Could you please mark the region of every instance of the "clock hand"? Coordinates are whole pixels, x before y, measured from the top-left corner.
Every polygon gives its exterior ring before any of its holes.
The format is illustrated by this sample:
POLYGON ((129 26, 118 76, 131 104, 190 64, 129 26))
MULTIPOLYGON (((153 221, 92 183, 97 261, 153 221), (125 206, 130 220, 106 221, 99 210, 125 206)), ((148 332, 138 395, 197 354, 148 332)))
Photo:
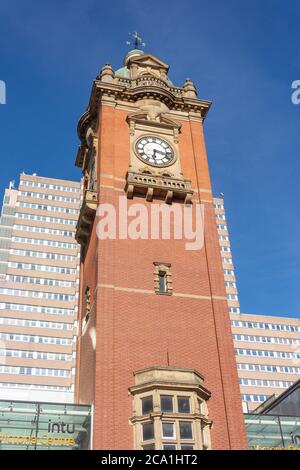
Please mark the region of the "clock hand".
POLYGON ((165 152, 159 151, 161 150, 153 149, 153 156, 155 159, 156 155, 157 154, 161 154, 159 155, 165 156, 165 152))

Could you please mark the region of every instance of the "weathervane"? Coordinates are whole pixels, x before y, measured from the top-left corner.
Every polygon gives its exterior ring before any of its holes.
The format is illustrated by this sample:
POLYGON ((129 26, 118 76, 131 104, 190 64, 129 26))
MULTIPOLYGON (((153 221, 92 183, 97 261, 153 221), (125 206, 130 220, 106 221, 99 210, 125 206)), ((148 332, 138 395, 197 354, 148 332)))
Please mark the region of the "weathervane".
MULTIPOLYGON (((143 42, 141 37, 138 34, 138 32, 133 32, 135 33, 129 33, 130 37, 131 35, 133 39, 133 44, 135 49, 138 49, 140 45, 141 46, 144 47, 146 46, 145 42, 143 42)), ((127 46, 128 45, 132 45, 132 41, 126 41, 127 46)))

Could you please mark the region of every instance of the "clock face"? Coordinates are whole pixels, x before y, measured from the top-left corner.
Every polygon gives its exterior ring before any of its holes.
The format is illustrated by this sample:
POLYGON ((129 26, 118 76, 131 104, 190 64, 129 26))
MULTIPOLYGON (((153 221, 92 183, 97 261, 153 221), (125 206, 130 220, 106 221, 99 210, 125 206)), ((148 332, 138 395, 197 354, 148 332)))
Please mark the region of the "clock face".
POLYGON ((143 161, 153 166, 162 167, 167 166, 173 161, 175 157, 174 152, 172 148, 169 143, 162 139, 158 137, 154 136, 146 136, 137 140, 135 146, 135 150, 139 158, 143 161))

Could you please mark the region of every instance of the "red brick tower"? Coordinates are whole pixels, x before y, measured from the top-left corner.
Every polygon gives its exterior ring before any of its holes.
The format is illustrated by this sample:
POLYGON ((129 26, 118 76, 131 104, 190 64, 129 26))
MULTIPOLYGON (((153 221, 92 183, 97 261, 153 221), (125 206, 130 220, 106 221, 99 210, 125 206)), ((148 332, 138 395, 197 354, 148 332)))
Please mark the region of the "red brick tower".
POLYGON ((77 239, 82 247, 76 398, 78 403, 94 403, 93 449, 246 449, 246 439, 224 282, 203 131, 203 122, 211 103, 200 99, 190 79, 180 88, 173 85, 168 77, 169 66, 156 57, 136 49, 126 56, 123 68, 115 72, 109 65, 104 66, 94 83, 88 108, 80 120, 78 130, 81 141, 76 163, 83 171, 86 187, 77 229, 77 239), (135 204, 142 206, 150 218, 152 208, 168 208, 175 213, 186 209, 191 212, 201 203, 204 223, 204 244, 196 249, 187 249, 187 239, 155 237, 146 236, 143 224, 135 223, 141 235, 127 236, 123 225, 119 232, 120 221, 124 223, 124 213, 119 217, 119 201, 131 210, 128 225, 137 214, 135 204), (95 212, 100 203, 104 214, 109 204, 116 208, 117 232, 95 212), (104 237, 102 228, 109 234, 104 237))

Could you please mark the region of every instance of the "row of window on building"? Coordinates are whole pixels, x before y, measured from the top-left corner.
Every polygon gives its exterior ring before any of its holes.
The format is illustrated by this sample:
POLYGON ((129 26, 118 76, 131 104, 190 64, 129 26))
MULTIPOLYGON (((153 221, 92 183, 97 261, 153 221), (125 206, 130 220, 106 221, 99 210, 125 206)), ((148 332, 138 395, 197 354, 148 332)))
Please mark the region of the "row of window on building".
POLYGON ((36 215, 24 213, 16 212, 15 216, 20 219, 37 221, 53 223, 67 225, 71 225, 76 226, 78 220, 60 218, 52 217, 48 216, 36 215))
MULTIPOLYGON (((175 397, 171 395, 160 395, 160 411, 163 413, 180 413, 191 414, 190 396, 179 396, 175 397)), ((153 396, 149 395, 141 398, 141 415, 147 415, 153 412, 154 408, 153 403, 153 396)))
POLYGON ((79 213, 79 209, 49 205, 43 204, 24 202, 16 202, 16 206, 26 208, 39 210, 44 211, 50 211, 69 214, 73 214, 75 215, 79 213))
POLYGON ((78 204, 80 200, 80 198, 75 198, 54 194, 44 193, 34 192, 24 191, 20 191, 20 195, 24 197, 36 198, 41 199, 52 200, 62 202, 73 203, 78 204))
POLYGON ((219 240, 222 241, 229 241, 229 237, 226 235, 218 235, 219 240))
POLYGON ((19 256, 36 257, 44 259, 59 260, 68 261, 72 261, 76 260, 77 257, 75 256, 63 254, 54 253, 46 252, 42 252, 29 250, 15 249, 10 249, 10 254, 19 256))
POLYGON ((236 288, 236 283, 232 281, 225 281, 225 286, 229 288, 236 288))
POLYGON ((238 363, 237 366, 238 370, 257 371, 264 372, 281 373, 300 374, 300 367, 290 366, 272 365, 262 364, 242 363, 238 363))
POLYGON ((52 329, 65 330, 74 330, 74 324, 72 323, 53 322, 38 320, 24 319, 16 318, 0 317, 0 324, 7 325, 25 327, 48 328, 52 329))
POLYGON ((70 281, 61 280, 45 278, 27 276, 15 275, 11 275, 7 274, 5 279, 7 281, 25 284, 27 283, 40 285, 53 286, 62 287, 73 288, 75 287, 75 283, 70 281))
POLYGON ((20 367, 12 366, 1 366, 0 364, 0 374, 11 374, 24 375, 43 376, 47 376, 52 377, 50 376, 59 377, 69 377, 71 376, 71 372, 70 370, 62 369, 58 369, 36 368, 28 367, 18 366, 20 367))
POLYGON ((261 403, 266 401, 269 397, 269 395, 250 394, 241 394, 241 397, 242 401, 250 402, 254 402, 261 403))
POLYGON ((69 231, 57 229, 34 226, 31 226, 18 224, 14 224, 12 229, 16 230, 24 232, 24 231, 36 233, 44 233, 53 235, 57 235, 61 236, 70 237, 74 238, 75 234, 75 231, 69 231))
POLYGON ((300 359, 300 353, 296 352, 276 351, 263 350, 245 349, 239 349, 238 347, 235 351, 236 355, 240 356, 244 355, 249 356, 254 356, 269 357, 287 359, 300 359))
POLYGON ((221 257, 222 263, 227 264, 231 264, 232 266, 233 262, 231 258, 222 257, 222 259, 221 257))
POLYGON ((240 308, 238 307, 229 307, 229 313, 238 314, 240 314, 240 308))
POLYGON ((232 338, 236 341, 258 342, 262 343, 281 344, 287 344, 300 345, 300 339, 288 338, 269 336, 264 336, 244 335, 234 334, 232 338))
POLYGON ((232 320, 231 322, 232 326, 236 327, 249 328, 253 328, 270 330, 285 331, 296 332, 300 332, 300 326, 284 324, 280 324, 261 322, 244 321, 238 320, 232 320))
POLYGON ((231 252, 231 250, 229 246, 226 246, 222 245, 221 248, 221 252, 231 252))
POLYGON ((223 271, 225 276, 226 275, 234 276, 234 270, 230 269, 224 269, 223 271))
POLYGON ((72 345, 74 342, 74 337, 73 339, 67 338, 62 338, 43 336, 32 335, 18 334, 4 333, 0 333, 0 340, 5 341, 15 341, 46 344, 65 345, 72 345))
POLYGON ((23 304, 11 303, 0 302, 0 310, 5 310, 18 311, 36 313, 40 314, 41 313, 46 314, 63 315, 74 316, 74 314, 77 310, 77 306, 75 306, 75 309, 70 309, 53 307, 39 306, 23 304))
POLYGON ((238 301, 238 295, 236 294, 226 294, 227 301, 228 300, 238 301))
POLYGON ((77 245, 74 243, 62 242, 54 240, 40 239, 22 237, 14 236, 11 239, 12 242, 15 242, 29 244, 33 244, 45 246, 49 246, 54 247, 71 249, 73 250, 77 248, 77 245))
POLYGON ((36 187, 40 188, 51 189, 61 191, 65 191, 69 192, 80 193, 80 188, 76 187, 63 185, 46 183, 34 181, 20 179, 20 186, 36 187))
POLYGON ((5 357, 10 357, 28 359, 48 360, 51 361, 67 361, 65 362, 71 361, 75 358, 76 354, 74 350, 73 354, 54 353, 50 352, 32 351, 25 350, 9 349, 0 349, 0 356, 5 357))
POLYGON ((4 288, 0 287, 0 294, 4 295, 20 297, 38 298, 50 300, 65 301, 69 301, 67 302, 73 301, 75 300, 75 296, 66 294, 50 292, 35 291, 27 290, 16 289, 4 288))
POLYGON ((26 263, 20 262, 10 261, 7 266, 16 269, 23 269, 39 271, 46 272, 53 272, 63 274, 73 275, 76 274, 76 269, 62 266, 41 265, 41 264, 26 263))
POLYGON ((239 378, 239 381, 240 385, 247 386, 263 387, 282 388, 287 388, 293 384, 295 382, 291 381, 270 380, 260 379, 239 378))
POLYGON ((64 386, 44 385, 36 384, 16 383, 0 382, 0 388, 14 388, 19 389, 40 390, 47 390, 52 391, 50 390, 57 391, 73 391, 73 386, 64 386))

